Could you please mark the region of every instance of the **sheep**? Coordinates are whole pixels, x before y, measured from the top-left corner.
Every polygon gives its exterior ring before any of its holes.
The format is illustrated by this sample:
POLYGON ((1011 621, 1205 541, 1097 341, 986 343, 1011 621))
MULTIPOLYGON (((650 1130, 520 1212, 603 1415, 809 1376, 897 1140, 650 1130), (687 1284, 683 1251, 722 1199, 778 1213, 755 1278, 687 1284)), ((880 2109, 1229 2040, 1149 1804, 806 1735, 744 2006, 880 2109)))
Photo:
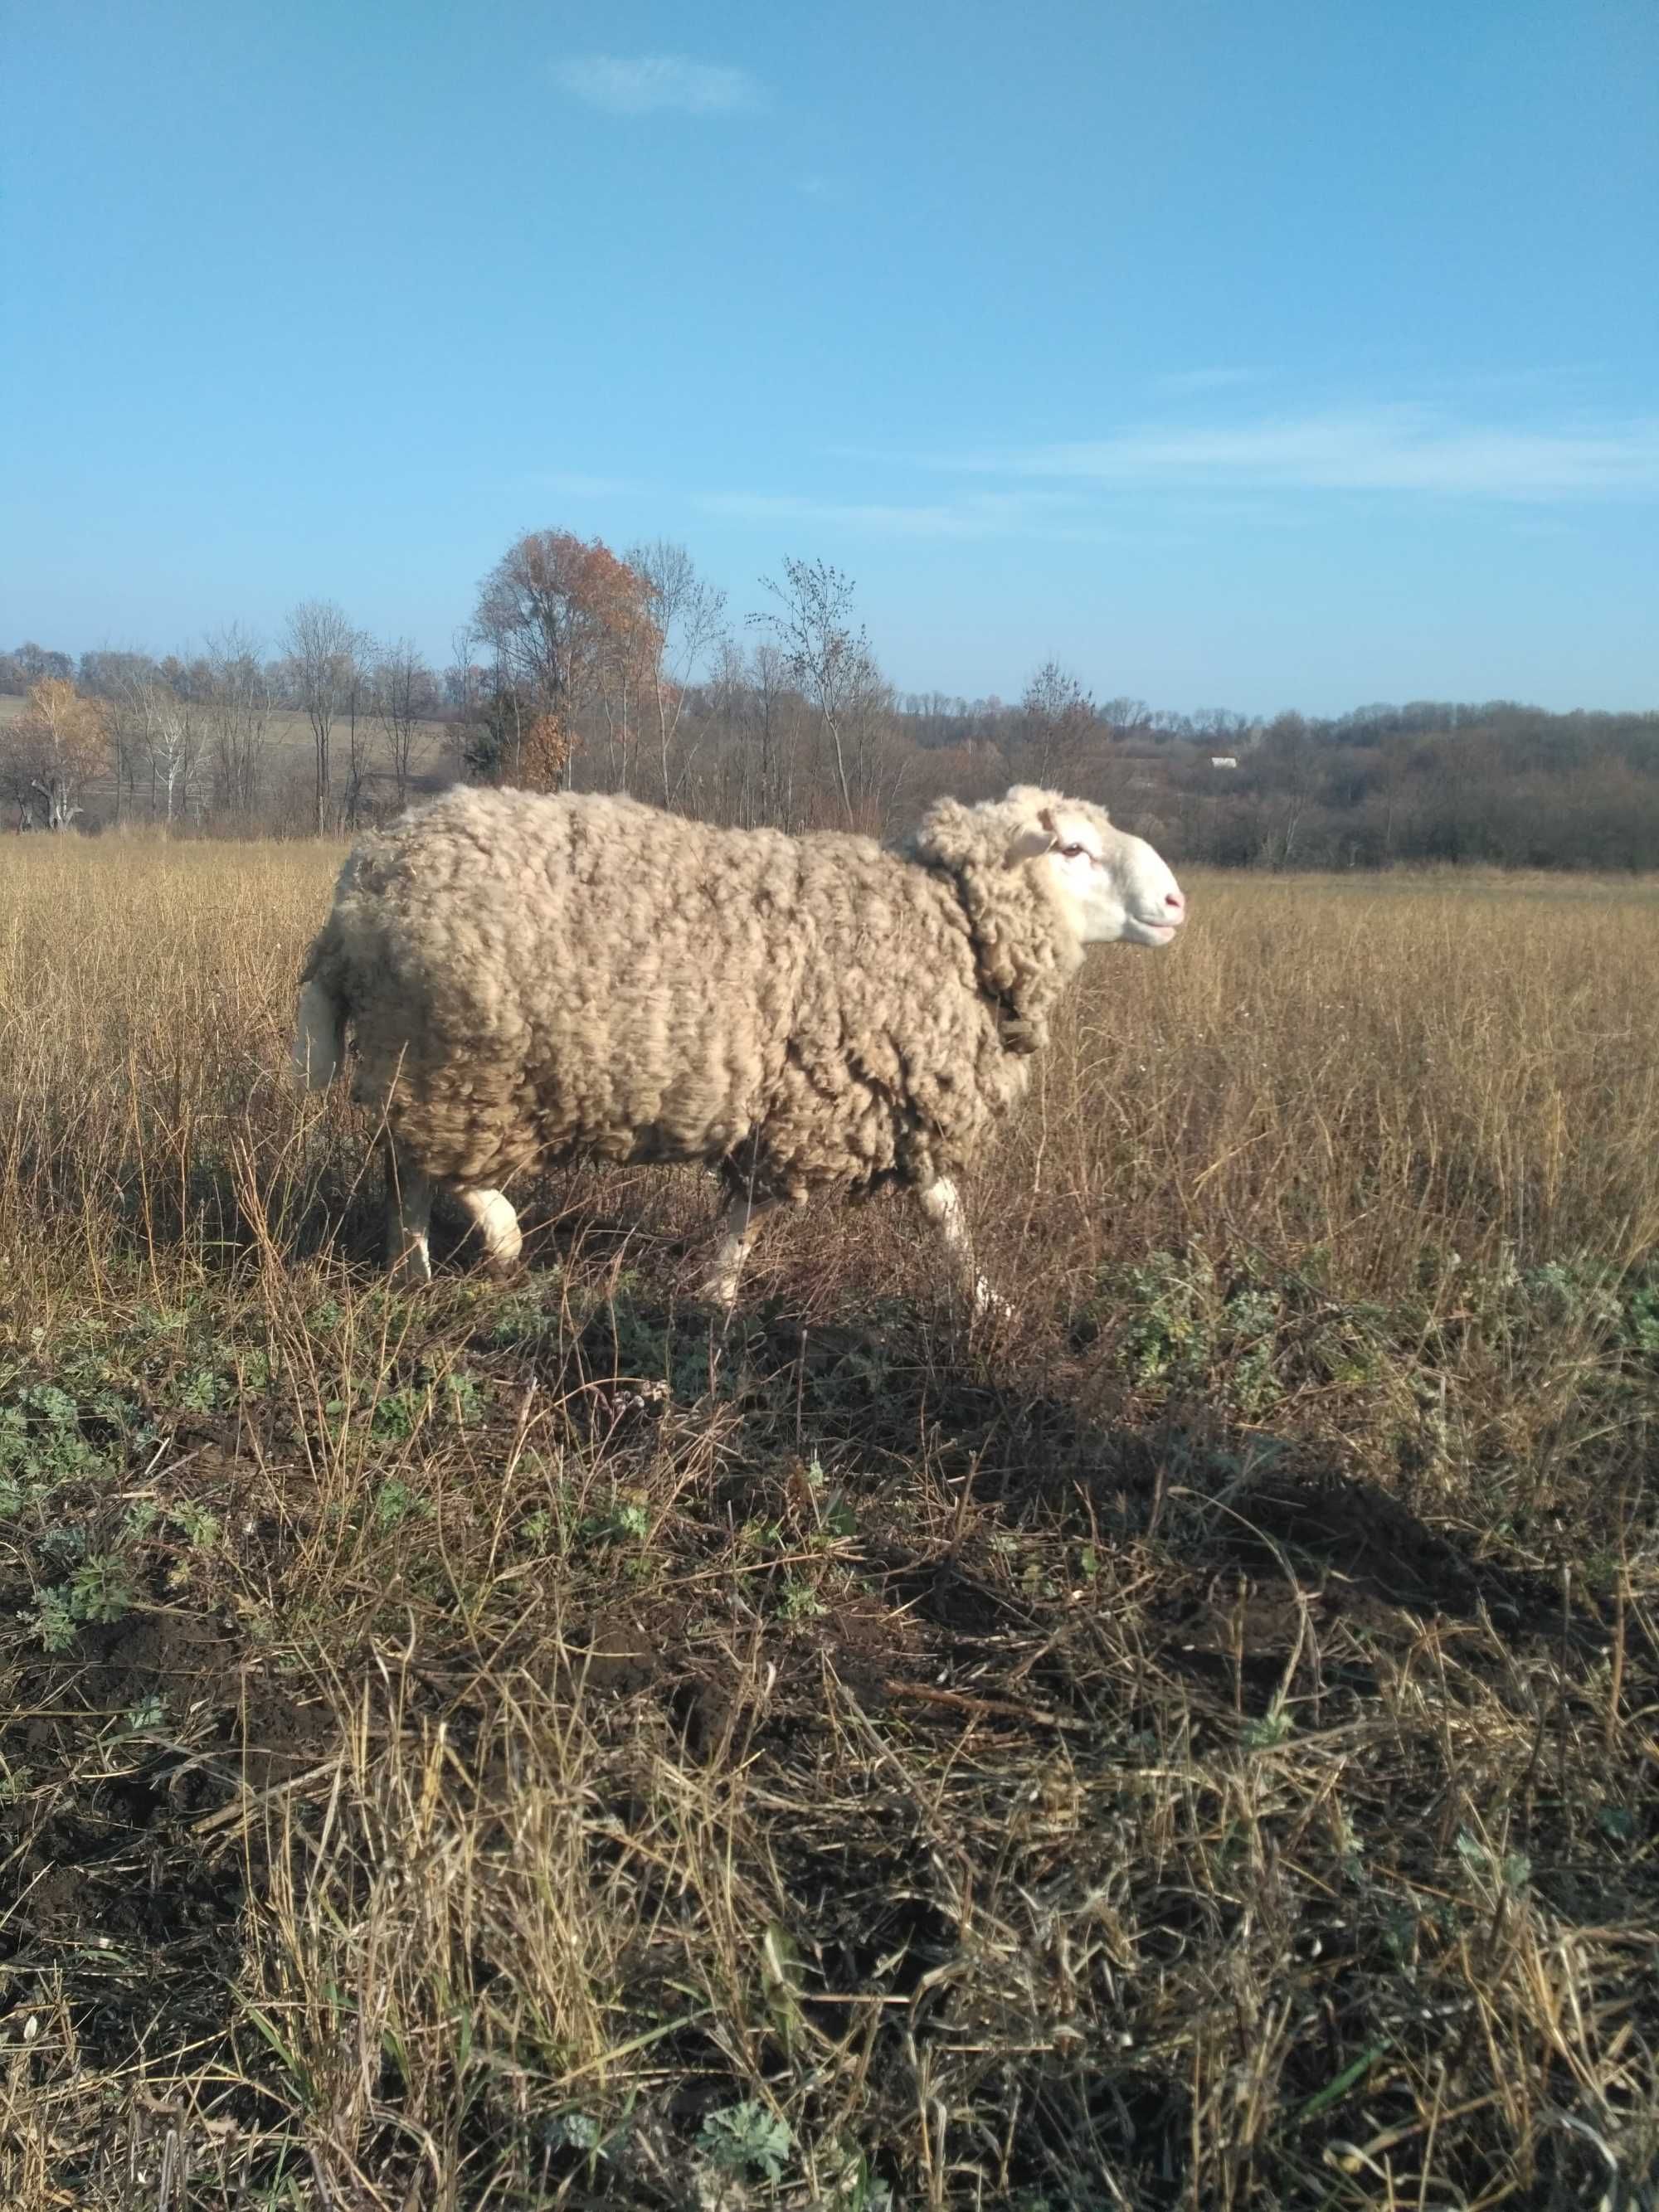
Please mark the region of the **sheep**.
POLYGON ((429 1279, 428 1231, 434 1185, 459 1200, 494 1267, 510 1270, 522 1251, 517 1215, 501 1187, 516 1170, 579 1155, 618 1162, 703 1163, 721 1175, 728 1199, 704 1295, 730 1311, 753 1238, 767 1212, 823 1191, 859 1197, 887 1184, 911 1188, 980 1309, 990 1294, 975 1267, 957 1182, 1024 1091, 1057 1000, 1093 943, 1169 944, 1185 920, 1184 897, 1162 858, 1096 806, 1018 785, 1000 799, 972 805, 942 798, 896 850, 854 834, 730 830, 676 817, 625 797, 456 787, 360 839, 338 878, 332 909, 304 962, 292 1058, 301 1086, 325 1088, 341 1069, 348 1022, 356 1034, 356 1099, 383 1118, 388 1182, 387 1261, 404 1285, 429 1279))

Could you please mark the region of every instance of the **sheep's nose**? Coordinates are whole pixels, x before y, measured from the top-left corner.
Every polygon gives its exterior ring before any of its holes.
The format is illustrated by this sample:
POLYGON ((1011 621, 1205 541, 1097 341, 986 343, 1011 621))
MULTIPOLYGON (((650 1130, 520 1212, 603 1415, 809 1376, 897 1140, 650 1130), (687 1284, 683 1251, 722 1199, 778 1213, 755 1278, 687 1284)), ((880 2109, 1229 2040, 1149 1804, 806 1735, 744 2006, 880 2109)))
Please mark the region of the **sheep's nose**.
POLYGON ((1183 895, 1177 890, 1172 889, 1166 896, 1164 903, 1170 915, 1172 920, 1179 921, 1184 918, 1185 902, 1183 895))

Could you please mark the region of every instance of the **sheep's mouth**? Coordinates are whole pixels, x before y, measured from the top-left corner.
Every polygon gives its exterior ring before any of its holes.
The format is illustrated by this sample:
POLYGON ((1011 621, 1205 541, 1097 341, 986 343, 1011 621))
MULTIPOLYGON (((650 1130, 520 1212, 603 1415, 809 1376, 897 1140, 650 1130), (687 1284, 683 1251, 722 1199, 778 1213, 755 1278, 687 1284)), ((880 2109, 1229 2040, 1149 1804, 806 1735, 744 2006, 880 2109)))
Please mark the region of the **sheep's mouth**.
POLYGON ((1137 926, 1143 930, 1158 945, 1166 945, 1172 941, 1177 933, 1180 927, 1179 923, 1160 919, 1134 917, 1137 926))

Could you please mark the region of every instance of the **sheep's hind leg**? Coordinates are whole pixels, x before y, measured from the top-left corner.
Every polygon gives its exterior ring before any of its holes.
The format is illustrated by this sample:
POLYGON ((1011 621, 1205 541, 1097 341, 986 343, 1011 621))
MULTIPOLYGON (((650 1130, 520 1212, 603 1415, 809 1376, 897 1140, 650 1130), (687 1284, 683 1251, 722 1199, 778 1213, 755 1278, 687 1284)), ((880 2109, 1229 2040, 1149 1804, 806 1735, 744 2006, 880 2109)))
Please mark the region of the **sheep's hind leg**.
POLYGON ((744 1191, 739 1191, 732 1200, 722 1218, 720 1239, 713 1266, 703 1285, 703 1295, 728 1311, 735 1305, 743 1267, 763 1220, 781 1201, 744 1191))
POLYGON ((979 1269, 960 1194, 955 1182, 946 1176, 918 1189, 917 1199, 922 1212, 935 1228, 976 1317, 990 1312, 1010 1314, 1013 1309, 992 1287, 987 1276, 979 1269))
POLYGON ((468 1216, 482 1243, 488 1265, 497 1273, 506 1273, 516 1266, 521 1256, 523 1241, 514 1208, 501 1192, 489 1187, 454 1187, 453 1194, 468 1216))
POLYGON ((432 1179, 392 1142, 386 1147, 386 1257, 392 1281, 397 1287, 410 1289, 431 1279, 428 1235, 433 1192, 432 1179))

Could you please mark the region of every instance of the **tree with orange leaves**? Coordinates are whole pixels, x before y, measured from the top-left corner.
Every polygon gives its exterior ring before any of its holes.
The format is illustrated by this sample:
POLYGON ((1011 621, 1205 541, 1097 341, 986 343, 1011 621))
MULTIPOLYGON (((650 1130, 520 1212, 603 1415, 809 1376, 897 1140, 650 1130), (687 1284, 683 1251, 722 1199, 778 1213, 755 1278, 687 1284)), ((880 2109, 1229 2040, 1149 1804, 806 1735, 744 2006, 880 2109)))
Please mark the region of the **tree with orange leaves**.
POLYGON ((597 538, 587 542, 566 531, 550 531, 528 534, 512 547, 481 585, 476 623, 495 653, 495 677, 487 747, 474 756, 474 764, 499 778, 524 782, 532 766, 557 778, 549 787, 562 788, 583 717, 601 707, 624 759, 631 739, 632 704, 642 690, 642 672, 659 643, 645 580, 597 538))
POLYGON ((20 811, 20 828, 36 819, 52 832, 68 829, 82 811, 81 800, 88 784, 107 770, 110 759, 110 722, 104 702, 83 697, 71 681, 48 677, 32 686, 26 712, 5 728, 0 756, 0 775, 20 811))
POLYGON ((523 788, 544 793, 562 790, 571 750, 569 733, 560 715, 549 712, 538 715, 521 733, 514 781, 523 788))

